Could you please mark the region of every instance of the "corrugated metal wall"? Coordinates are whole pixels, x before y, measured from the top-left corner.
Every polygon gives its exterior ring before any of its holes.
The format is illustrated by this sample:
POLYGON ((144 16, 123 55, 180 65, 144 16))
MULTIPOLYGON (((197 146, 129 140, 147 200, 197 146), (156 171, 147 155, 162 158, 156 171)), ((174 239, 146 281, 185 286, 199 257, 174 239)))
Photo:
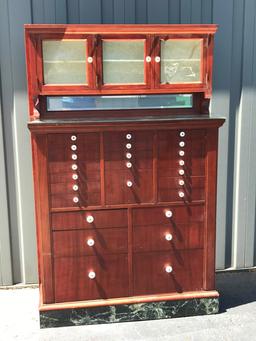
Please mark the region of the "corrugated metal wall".
POLYGON ((8 284, 21 282, 32 283, 37 281, 36 260, 36 252, 30 142, 26 124, 28 115, 27 109, 23 28, 23 23, 219 23, 219 30, 216 36, 214 72, 214 91, 212 105, 212 115, 226 117, 226 125, 220 130, 219 159, 217 249, 217 269, 223 269, 231 267, 238 269, 255 265, 255 209, 256 187, 256 33, 256 0, 95 0, 0 0, 0 75, 1 79, 0 106, 0 243, 0 284, 8 284))

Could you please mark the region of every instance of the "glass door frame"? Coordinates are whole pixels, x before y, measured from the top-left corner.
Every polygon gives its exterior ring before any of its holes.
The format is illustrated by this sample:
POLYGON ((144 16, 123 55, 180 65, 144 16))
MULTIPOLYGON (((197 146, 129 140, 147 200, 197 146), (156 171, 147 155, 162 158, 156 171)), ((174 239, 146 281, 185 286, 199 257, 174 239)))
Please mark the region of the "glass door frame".
POLYGON ((46 94, 59 93, 70 93, 68 94, 76 93, 79 91, 94 89, 96 88, 96 67, 97 61, 96 54, 97 52, 95 39, 94 35, 88 34, 82 34, 77 34, 42 34, 37 40, 37 48, 36 63, 38 82, 39 88, 42 95, 46 94), (44 84, 43 56, 43 51, 42 44, 43 40, 62 40, 67 41, 82 40, 86 41, 86 52, 85 59, 86 71, 87 83, 83 84, 44 84), (88 61, 88 57, 92 57, 92 61, 90 64, 88 61))
POLYGON ((192 34, 194 35, 182 35, 173 34, 169 35, 161 35, 155 36, 155 46, 154 53, 155 51, 154 59, 153 64, 154 62, 154 78, 155 82, 154 87, 161 89, 171 89, 180 92, 195 92, 195 90, 198 92, 205 92, 207 88, 207 48, 208 36, 192 34), (188 83, 190 82, 179 83, 165 84, 161 84, 161 40, 171 40, 169 39, 180 40, 201 40, 201 53, 200 57, 201 61, 200 64, 200 82, 194 82, 188 83), (160 62, 156 62, 156 57, 160 57, 160 62))
POLYGON ((97 62, 97 88, 101 90, 121 90, 126 89, 130 90, 135 94, 134 90, 148 89, 153 88, 154 81, 153 78, 153 67, 152 69, 153 56, 152 35, 134 34, 103 34, 98 36, 98 44, 97 49, 98 53, 97 62), (132 40, 144 41, 144 83, 128 83, 108 84, 104 84, 103 77, 103 42, 106 41, 134 41, 132 40), (146 61, 146 57, 150 57, 152 61, 148 62, 146 61))

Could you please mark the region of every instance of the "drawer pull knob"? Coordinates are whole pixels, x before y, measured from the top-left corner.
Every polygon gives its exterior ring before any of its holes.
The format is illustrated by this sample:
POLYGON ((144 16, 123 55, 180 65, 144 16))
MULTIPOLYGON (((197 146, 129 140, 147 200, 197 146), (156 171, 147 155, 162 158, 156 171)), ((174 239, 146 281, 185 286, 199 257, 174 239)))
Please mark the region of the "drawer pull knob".
POLYGON ((182 142, 179 142, 179 145, 180 147, 184 147, 185 146, 185 142, 184 141, 180 141, 182 142))
POLYGON ((151 62, 151 57, 150 56, 146 56, 146 61, 147 63, 151 62))
POLYGON ((75 164, 72 165, 72 170, 77 170, 78 166, 75 164))
POLYGON ((171 241, 173 238, 172 234, 168 233, 165 235, 165 239, 168 241, 171 241))
POLYGON ((95 279, 96 275, 97 274, 93 271, 91 271, 88 273, 88 277, 91 279, 95 279))
POLYGON ((133 184, 132 181, 128 180, 126 184, 127 184, 128 187, 132 187, 133 184))
POLYGON ((71 148, 71 150, 76 151, 77 150, 77 146, 76 145, 72 145, 71 148))
POLYGON ((130 162, 126 162, 126 166, 127 168, 131 168, 132 167, 132 163, 130 162))
POLYGON ((132 146, 131 143, 127 143, 126 146, 127 149, 131 149, 132 146))
POLYGON ((185 164, 184 160, 180 160, 179 163, 180 166, 184 166, 185 164))
POLYGON ((93 216, 89 215, 86 217, 86 221, 89 223, 93 223, 94 219, 93 216))
POLYGON ((74 197, 73 200, 74 203, 78 203, 79 202, 79 198, 78 197, 74 197))
POLYGON ((127 159, 131 159, 132 155, 131 153, 126 153, 126 157, 127 159))
POLYGON ((165 267, 165 271, 168 273, 171 273, 173 270, 172 266, 169 265, 165 267))
POLYGON ((179 180, 179 185, 182 186, 184 185, 184 180, 179 180))
POLYGON ((93 63, 93 58, 92 57, 88 57, 87 60, 89 64, 93 63))
POLYGON ((183 198, 185 196, 184 192, 180 191, 179 190, 179 194, 178 192, 180 198, 183 198))
POLYGON ((172 211, 171 210, 167 210, 165 213, 165 215, 167 218, 171 218, 173 215, 172 211))
POLYGON ((73 174, 72 177, 73 180, 77 180, 78 179, 78 175, 77 174, 73 174))
POLYGON ((73 185, 73 189, 74 191, 78 191, 78 185, 73 185))
POLYGON ((181 136, 179 137, 184 137, 185 136, 185 132, 183 131, 181 131, 179 135, 181 136))
POLYGON ((180 150, 179 153, 180 156, 184 156, 185 154, 186 153, 182 150, 180 150))
POLYGON ((77 160, 77 155, 76 154, 72 154, 72 158, 73 160, 77 160))
POLYGON ((90 239, 87 240, 87 245, 91 247, 94 246, 95 242, 94 240, 90 238, 90 239))
POLYGON ((160 62, 161 58, 158 56, 155 57, 155 62, 158 63, 160 62))
POLYGON ((71 138, 72 141, 76 141, 77 140, 77 136, 76 135, 72 135, 71 138))
POLYGON ((180 175, 184 175, 184 173, 185 173, 183 169, 180 169, 179 172, 180 175))
POLYGON ((126 139, 129 140, 133 137, 132 136, 129 132, 129 134, 126 134, 126 139))

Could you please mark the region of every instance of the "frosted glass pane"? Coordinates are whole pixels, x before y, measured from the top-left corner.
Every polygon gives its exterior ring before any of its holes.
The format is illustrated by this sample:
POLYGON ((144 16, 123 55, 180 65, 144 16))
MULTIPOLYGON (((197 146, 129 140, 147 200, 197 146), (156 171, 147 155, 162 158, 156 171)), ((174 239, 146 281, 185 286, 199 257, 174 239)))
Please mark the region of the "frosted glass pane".
POLYGON ((161 83, 165 83, 169 84, 176 83, 193 83, 200 82, 200 78, 201 72, 200 68, 201 62, 201 40, 197 39, 191 40, 183 40, 172 39, 165 41, 161 41, 161 83))
POLYGON ((86 41, 84 40, 67 41, 59 40, 45 40, 42 42, 43 46, 43 57, 44 79, 44 84, 84 84, 87 82, 86 75, 86 41))
POLYGON ((139 83, 144 84, 144 41, 103 41, 103 83, 108 84, 139 83))

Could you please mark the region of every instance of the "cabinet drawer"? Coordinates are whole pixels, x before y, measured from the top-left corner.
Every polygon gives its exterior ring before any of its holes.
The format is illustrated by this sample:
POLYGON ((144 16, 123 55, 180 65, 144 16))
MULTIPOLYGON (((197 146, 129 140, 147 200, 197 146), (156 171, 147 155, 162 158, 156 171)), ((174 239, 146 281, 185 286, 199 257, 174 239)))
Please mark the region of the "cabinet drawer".
POLYGON ((173 251, 177 249, 185 249, 202 248, 203 244, 204 236, 203 223, 198 223, 194 222, 190 224, 179 224, 175 226, 173 225, 169 226, 165 225, 151 225, 139 226, 133 227, 133 251, 136 252, 164 251, 166 250, 173 251))
POLYGON ((96 255, 100 257, 105 254, 123 253, 127 253, 127 245, 128 235, 127 228, 106 228, 97 230, 89 229, 84 230, 62 231, 55 231, 53 234, 53 243, 54 255, 55 257, 66 256, 75 256, 92 255, 96 255))
POLYGON ((54 259, 55 277, 55 302, 62 302, 82 300, 101 299, 129 296, 128 285, 128 264, 127 255, 122 254, 120 255, 106 255, 103 257, 96 256, 74 257, 62 257, 54 259), (90 280, 89 276, 90 271, 95 273, 95 278, 90 280))
POLYGON ((176 250, 172 252, 161 252, 134 254, 134 294, 139 295, 160 293, 181 292, 185 291, 202 290, 203 286, 203 250, 199 249, 194 250, 183 250, 185 251, 176 250), (172 266, 172 272, 170 273, 166 272, 166 266, 172 266))
POLYGON ((178 206, 167 205, 161 207, 143 208, 133 209, 132 213, 133 219, 133 226, 145 226, 154 225, 158 226, 163 225, 176 227, 178 223, 179 224, 190 224, 194 222, 204 222, 204 205, 188 206, 190 205, 178 206), (171 211, 172 215, 171 217, 167 217, 166 215, 168 211, 171 211))
POLYGON ((51 218, 51 222, 53 230, 63 230, 80 229, 87 228, 85 229, 104 228, 110 228, 127 227, 127 212, 124 208, 119 210, 106 210, 88 211, 68 212, 52 213, 51 218), (92 216, 92 219, 88 218, 92 216), (89 221, 88 223, 87 218, 89 221))
POLYGON ((51 201, 51 207, 54 208, 60 208, 79 207, 96 206, 100 206, 100 192, 98 191, 93 192, 89 191, 82 191, 84 192, 79 191, 81 192, 67 193, 61 193, 53 194, 52 193, 50 203, 51 201), (78 198, 78 202, 74 202, 74 198, 78 198))

